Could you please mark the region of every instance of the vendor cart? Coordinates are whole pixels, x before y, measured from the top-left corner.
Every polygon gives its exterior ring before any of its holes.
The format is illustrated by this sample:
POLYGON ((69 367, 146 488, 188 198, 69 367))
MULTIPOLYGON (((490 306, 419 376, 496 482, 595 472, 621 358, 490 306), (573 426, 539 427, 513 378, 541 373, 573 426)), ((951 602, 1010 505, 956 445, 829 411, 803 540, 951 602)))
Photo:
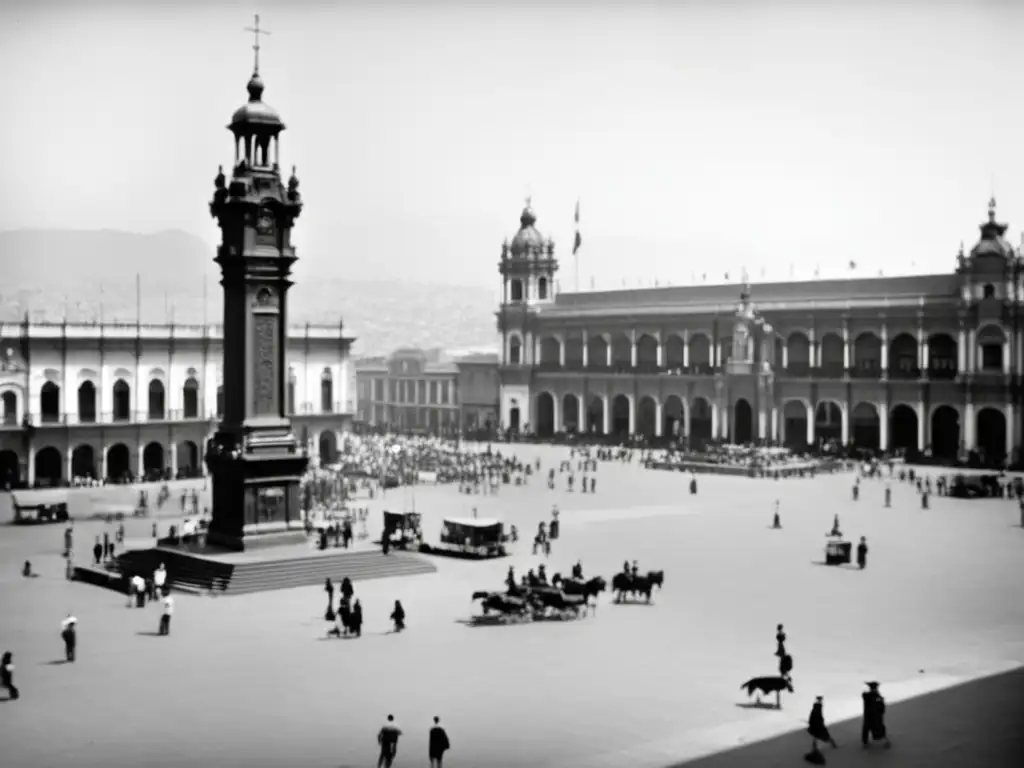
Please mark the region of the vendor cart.
POLYGON ((420 513, 410 512, 400 513, 396 512, 384 511, 384 529, 389 538, 390 546, 399 549, 417 549, 422 541, 421 518, 420 513))
POLYGON ((443 521, 440 543, 421 549, 432 553, 474 558, 485 558, 506 556, 504 528, 500 521, 474 518, 447 518, 443 521))
POLYGON ((839 565, 851 563, 852 545, 850 542, 839 540, 832 540, 827 543, 825 551, 825 565, 839 565))

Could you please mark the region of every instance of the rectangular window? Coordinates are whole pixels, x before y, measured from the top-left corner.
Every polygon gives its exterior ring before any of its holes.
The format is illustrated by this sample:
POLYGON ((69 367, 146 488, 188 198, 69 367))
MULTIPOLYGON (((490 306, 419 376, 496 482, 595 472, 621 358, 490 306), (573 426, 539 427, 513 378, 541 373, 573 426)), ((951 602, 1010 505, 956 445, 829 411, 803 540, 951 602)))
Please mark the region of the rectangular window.
POLYGON ((396 402, 398 398, 397 395, 397 383, 394 379, 389 382, 389 402, 396 402))
POLYGON ((1003 368, 1003 348, 1001 344, 987 344, 982 346, 982 370, 987 371, 1001 371, 1003 368))
POLYGON ((440 400, 442 405, 447 405, 449 402, 449 391, 448 382, 445 381, 440 383, 440 393, 441 391, 440 400))
POLYGON ((426 381, 420 380, 417 384, 417 402, 420 404, 426 404, 426 381))

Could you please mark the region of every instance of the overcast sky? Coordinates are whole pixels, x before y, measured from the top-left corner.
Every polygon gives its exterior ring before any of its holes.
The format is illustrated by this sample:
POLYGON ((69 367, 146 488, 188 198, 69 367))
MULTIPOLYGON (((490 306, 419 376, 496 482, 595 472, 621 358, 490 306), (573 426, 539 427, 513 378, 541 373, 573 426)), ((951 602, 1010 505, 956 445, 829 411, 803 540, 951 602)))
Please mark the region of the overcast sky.
POLYGON ((183 229, 214 243, 218 234, 207 207, 218 165, 232 163, 229 117, 244 101, 252 63, 251 12, 271 31, 260 54, 266 99, 283 117, 282 164, 297 164, 306 206, 296 233, 302 280, 315 276, 409 277, 494 286, 501 241, 514 234, 525 195, 531 193, 541 231, 554 237, 562 259, 562 289, 573 285, 573 206, 580 197, 583 240, 578 267, 582 287, 687 282, 706 273, 715 282, 746 265, 754 279, 843 274, 852 259, 862 274, 949 271, 961 240, 974 244, 992 188, 1016 244, 1024 218, 1024 73, 1021 39, 1024 3, 850 3, 421 2, 224 4, 55 2, 0 7, 0 70, 3 74, 3 185, 0 228, 183 229))

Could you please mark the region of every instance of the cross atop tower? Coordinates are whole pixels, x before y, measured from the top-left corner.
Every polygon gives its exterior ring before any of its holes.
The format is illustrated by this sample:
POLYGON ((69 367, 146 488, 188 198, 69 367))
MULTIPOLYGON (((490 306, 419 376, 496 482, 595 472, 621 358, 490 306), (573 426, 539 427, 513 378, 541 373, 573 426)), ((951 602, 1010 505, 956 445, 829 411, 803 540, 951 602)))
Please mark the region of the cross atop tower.
POLYGON ((253 33, 255 40, 253 48, 255 54, 254 75, 258 75, 259 69, 260 35, 268 35, 272 34, 268 31, 260 29, 260 18, 257 13, 255 16, 255 26, 251 28, 247 27, 245 31, 253 33))

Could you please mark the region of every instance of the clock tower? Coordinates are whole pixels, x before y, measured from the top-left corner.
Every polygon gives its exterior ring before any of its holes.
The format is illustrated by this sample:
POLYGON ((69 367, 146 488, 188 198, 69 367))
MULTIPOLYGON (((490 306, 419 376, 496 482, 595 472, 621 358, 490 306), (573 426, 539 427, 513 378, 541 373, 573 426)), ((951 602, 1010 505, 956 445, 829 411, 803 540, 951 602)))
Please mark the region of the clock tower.
POLYGON ((294 167, 286 187, 279 170, 279 137, 285 127, 276 112, 262 101, 264 85, 259 75, 258 45, 256 67, 247 86, 249 100, 235 112, 229 127, 234 139, 235 161, 229 182, 221 169, 215 180, 215 193, 209 208, 222 233, 215 261, 221 268, 224 303, 223 332, 224 405, 222 422, 207 446, 206 461, 213 480, 212 519, 207 538, 208 544, 238 551, 258 544, 304 542, 299 485, 309 459, 301 449, 286 414, 287 400, 287 299, 292 265, 297 259, 290 235, 302 208, 294 167))

